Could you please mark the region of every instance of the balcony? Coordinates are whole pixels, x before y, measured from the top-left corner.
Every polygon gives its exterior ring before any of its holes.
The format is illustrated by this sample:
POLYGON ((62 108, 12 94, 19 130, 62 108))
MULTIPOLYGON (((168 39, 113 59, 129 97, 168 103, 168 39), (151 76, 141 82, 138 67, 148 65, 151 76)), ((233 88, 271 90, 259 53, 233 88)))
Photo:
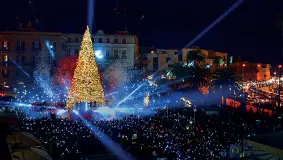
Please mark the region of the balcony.
POLYGON ((119 57, 117 56, 105 56, 104 59, 119 59, 119 57))
POLYGON ((18 53, 22 53, 25 52, 25 48, 16 48, 16 52, 18 53))
POLYGON ((43 49, 41 48, 31 48, 30 51, 33 52, 39 52, 43 49))
POLYGON ((0 50, 0 51, 4 53, 8 53, 9 51, 9 49, 5 47, 1 47, 0 50))

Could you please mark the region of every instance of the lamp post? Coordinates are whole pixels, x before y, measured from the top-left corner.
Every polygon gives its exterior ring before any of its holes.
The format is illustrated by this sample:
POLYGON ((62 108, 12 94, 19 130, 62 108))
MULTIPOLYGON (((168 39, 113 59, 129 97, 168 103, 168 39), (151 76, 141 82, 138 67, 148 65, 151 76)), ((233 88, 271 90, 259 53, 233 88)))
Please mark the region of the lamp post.
POLYGON ((278 83, 278 107, 282 106, 281 105, 281 100, 280 97, 281 99, 280 85, 281 85, 280 80, 281 76, 282 66, 280 65, 278 66, 279 70, 278 83))
POLYGON ((247 64, 242 64, 242 89, 244 95, 244 68, 246 65, 247 64))
POLYGON ((257 91, 257 77, 258 79, 257 74, 259 70, 259 69, 261 66, 259 63, 257 66, 256 75, 255 81, 256 87, 255 88, 257 91))
POLYGON ((194 115, 194 129, 195 127, 195 120, 196 122, 195 118, 195 114, 197 110, 196 108, 193 109, 194 115))

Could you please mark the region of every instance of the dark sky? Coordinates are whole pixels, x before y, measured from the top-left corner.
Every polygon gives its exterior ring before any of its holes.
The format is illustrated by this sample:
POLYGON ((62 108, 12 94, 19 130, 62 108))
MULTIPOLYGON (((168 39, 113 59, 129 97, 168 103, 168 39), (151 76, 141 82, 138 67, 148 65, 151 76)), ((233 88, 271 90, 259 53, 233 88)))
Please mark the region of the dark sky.
MULTIPOLYGON (((150 46, 154 46, 158 48, 168 48, 179 49, 183 47, 193 39, 200 32, 226 10, 231 7, 237 0, 96 0, 95 5, 95 14, 94 18, 96 30, 100 29, 107 33, 115 33, 115 31, 127 28, 129 32, 140 35, 140 45, 150 46)), ((243 4, 212 29, 193 45, 202 47, 200 48, 226 52, 234 56, 238 55, 247 60, 273 64, 280 63, 280 54, 281 34, 279 24, 279 14, 282 13, 283 3, 278 0, 244 0, 243 4)), ((27 23, 30 19, 36 28, 42 31, 57 31, 69 33, 83 33, 87 22, 88 13, 87 0, 34 0, 30 1, 26 0, 6 0, 2 2, 0 11, 2 20, 0 24, 1 30, 11 30, 17 28, 20 22, 27 23)))

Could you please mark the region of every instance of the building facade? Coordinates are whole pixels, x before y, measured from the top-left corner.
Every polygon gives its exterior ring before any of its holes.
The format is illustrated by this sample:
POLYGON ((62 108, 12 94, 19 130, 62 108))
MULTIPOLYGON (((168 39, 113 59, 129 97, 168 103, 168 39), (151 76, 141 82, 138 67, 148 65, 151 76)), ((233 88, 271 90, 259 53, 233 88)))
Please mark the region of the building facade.
POLYGON ((179 62, 178 61, 178 50, 172 50, 158 49, 154 49, 156 50, 151 50, 150 53, 147 54, 146 59, 147 64, 146 69, 149 71, 163 70, 167 70, 168 68, 168 64, 173 63, 179 62))
POLYGON ((251 63, 246 61, 244 62, 237 62, 232 65, 233 70, 245 81, 263 81, 268 80, 272 78, 271 75, 271 71, 270 64, 269 64, 251 63))
MULTIPOLYGON (((130 36, 128 32, 118 32, 114 35, 112 35, 104 34, 100 29, 97 33, 92 35, 92 40, 94 44, 94 48, 98 65, 103 69, 107 68, 113 61, 114 60, 118 59, 126 63, 129 68, 133 68, 135 64, 135 59, 138 55, 138 39, 135 35, 131 35, 130 36)), ((66 56, 77 56, 80 48, 80 44, 82 39, 82 35, 80 34, 66 34, 65 36, 67 40, 66 47, 67 47, 67 51, 66 56)))
POLYGON ((142 65, 145 66, 145 61, 147 61, 146 67, 148 71, 165 70, 169 69, 168 68, 168 64, 180 63, 184 63, 187 62, 187 53, 190 51, 198 49, 199 50, 205 55, 205 61, 207 65, 209 65, 212 70, 213 70, 220 66, 218 63, 215 63, 216 60, 222 59, 225 65, 227 64, 227 60, 228 54, 223 52, 219 52, 208 50, 201 49, 198 47, 193 47, 191 48, 184 48, 180 51, 176 49, 167 50, 165 49, 153 49, 149 51, 146 55, 146 58, 142 61, 142 65))
POLYGON ((199 50, 204 54, 205 58, 205 62, 207 67, 208 67, 213 71, 218 68, 222 65, 227 65, 228 61, 228 53, 215 51, 210 50, 202 49, 198 47, 192 47, 190 48, 186 48, 182 49, 182 56, 183 62, 186 62, 187 60, 187 53, 190 51, 195 50, 199 50), (223 64, 221 64, 219 62, 221 59, 223 64))
POLYGON ((2 65, 0 67, 1 72, 0 75, 0 81, 2 85, 5 84, 12 85, 19 84, 33 83, 33 73, 35 66, 37 54, 44 50, 51 51, 55 59, 59 61, 65 53, 66 47, 65 43, 66 41, 62 33, 38 32, 34 30, 29 26, 16 32, 0 32, 0 53, 1 59, 0 61, 2 65))
MULTIPOLYGON (((19 31, 9 32, 0 32, 0 54, 1 58, 0 63, 2 64, 0 67, 0 83, 4 86, 13 86, 17 84, 28 84, 33 82, 33 73, 35 69, 37 60, 39 53, 45 52, 54 58, 54 65, 58 64, 63 59, 69 56, 76 56, 78 55, 83 34, 69 34, 50 32, 39 32, 33 29, 31 24, 29 23, 26 28, 20 28, 19 31)), ((130 67, 128 68, 134 67, 135 61, 135 57, 138 56, 138 38, 134 35, 130 35, 126 32, 119 32, 114 35, 105 35, 102 31, 98 31, 96 34, 92 35, 97 63, 102 68, 107 68, 115 59, 119 59, 125 62, 130 67)))

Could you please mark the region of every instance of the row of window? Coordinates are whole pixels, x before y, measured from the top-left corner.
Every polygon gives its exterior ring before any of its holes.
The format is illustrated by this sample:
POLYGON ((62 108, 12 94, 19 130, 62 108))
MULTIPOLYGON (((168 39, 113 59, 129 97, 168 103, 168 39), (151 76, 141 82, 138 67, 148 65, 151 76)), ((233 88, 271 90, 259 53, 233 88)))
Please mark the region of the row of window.
MULTIPOLYGON (((92 42, 99 43, 112 43, 117 44, 121 43, 123 44, 127 44, 127 40, 128 39, 124 38, 119 42, 119 39, 118 38, 114 38, 111 42, 111 39, 109 38, 97 38, 97 42, 96 39, 92 38, 92 42)), ((68 42, 72 42, 79 43, 80 41, 78 37, 75 37, 73 42, 71 37, 69 37, 68 40, 68 42)))
MULTIPOLYGON (((125 49, 113 49, 113 53, 111 56, 110 51, 110 50, 111 49, 107 48, 106 47, 105 52, 104 54, 102 50, 101 52, 103 55, 104 56, 107 58, 108 57, 119 57, 119 53, 121 54, 121 58, 122 58, 126 59, 127 57, 127 50, 125 49)), ((77 56, 79 53, 79 49, 75 49, 73 50, 75 55, 77 56)), ((71 49, 67 49, 67 56, 70 56, 71 54, 71 49)))
MULTIPOLYGON (((23 41, 17 41, 16 44, 16 51, 25 51, 26 47, 25 42, 23 41)), ((3 41, 0 43, 0 47, 1 51, 9 51, 10 47, 10 45, 8 41, 3 41)), ((46 44, 49 50, 50 49, 54 51, 56 50, 56 42, 50 42, 46 43, 46 44)), ((39 42, 32 42, 32 49, 35 50, 40 50, 41 48, 41 43, 39 42)), ((66 46, 65 44, 62 44, 62 48, 63 50, 67 47, 66 46)))
MULTIPOLYGON (((22 65, 26 64, 26 57, 24 56, 16 56, 16 60, 15 61, 18 65, 22 65)), ((7 66, 5 67, 9 66, 10 62, 9 57, 8 55, 2 55, 2 66, 7 66)), ((33 56, 32 64, 36 63, 35 62, 35 56, 33 56)))
MULTIPOLYGON (((5 78, 9 78, 10 76, 10 70, 6 69, 2 69, 2 77, 5 78)), ((22 70, 21 72, 18 68, 16 71, 16 76, 21 76, 21 74, 22 70)))

